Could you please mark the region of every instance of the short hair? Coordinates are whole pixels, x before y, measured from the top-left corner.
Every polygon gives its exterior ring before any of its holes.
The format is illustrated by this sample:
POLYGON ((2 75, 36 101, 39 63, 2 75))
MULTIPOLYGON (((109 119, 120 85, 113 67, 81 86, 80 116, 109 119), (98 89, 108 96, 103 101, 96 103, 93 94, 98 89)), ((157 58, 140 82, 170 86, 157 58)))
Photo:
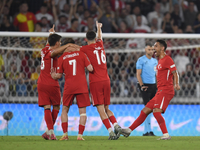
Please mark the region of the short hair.
POLYGON ((75 44, 75 41, 71 38, 66 38, 62 43, 62 45, 65 45, 71 43, 75 44))
POLYGON ((57 34, 51 34, 48 38, 48 42, 50 46, 55 46, 56 42, 59 42, 62 37, 63 36, 61 36, 57 34))
POLYGON ((151 42, 147 42, 145 47, 149 46, 152 47, 152 43, 151 42))
POLYGON ((167 46, 166 42, 163 40, 158 40, 155 42, 157 42, 162 46, 164 47, 164 52, 166 50, 167 46))
POLYGON ((78 21, 78 19, 74 18, 71 20, 71 24, 72 24, 76 21, 78 21))
POLYGON ((96 32, 95 32, 92 30, 88 31, 87 30, 86 37, 89 41, 91 41, 95 40, 96 36, 96 32))

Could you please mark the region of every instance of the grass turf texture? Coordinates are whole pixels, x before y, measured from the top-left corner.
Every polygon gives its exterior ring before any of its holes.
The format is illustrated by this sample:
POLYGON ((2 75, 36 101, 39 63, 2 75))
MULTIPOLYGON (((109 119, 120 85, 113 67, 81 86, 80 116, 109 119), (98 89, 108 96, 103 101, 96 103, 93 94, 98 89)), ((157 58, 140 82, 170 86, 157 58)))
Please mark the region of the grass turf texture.
MULTIPOLYGON (((132 136, 127 138, 125 138, 121 136, 118 140, 114 141, 107 140, 108 137, 102 136, 85 136, 85 141, 77 141, 75 136, 69 136, 69 140, 67 141, 50 141, 42 139, 42 137, 36 136, 1 136, 0 139, 0 149, 3 150, 48 150, 46 149, 53 150, 63 150, 61 149, 70 150, 127 150, 131 149, 138 150, 189 150, 199 150, 200 148, 200 137, 174 137, 173 136, 171 140, 159 140, 161 141, 155 140, 160 137, 143 137, 135 136, 137 137, 132 136)), ((56 137, 60 139, 60 136, 56 137)))

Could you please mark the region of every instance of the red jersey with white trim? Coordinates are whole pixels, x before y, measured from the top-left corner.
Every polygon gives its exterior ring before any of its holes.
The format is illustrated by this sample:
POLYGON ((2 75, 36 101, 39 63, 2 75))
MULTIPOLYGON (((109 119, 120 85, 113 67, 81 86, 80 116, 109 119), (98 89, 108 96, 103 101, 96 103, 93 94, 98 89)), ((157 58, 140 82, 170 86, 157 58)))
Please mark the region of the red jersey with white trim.
POLYGON ((52 78, 50 72, 51 74, 51 68, 55 68, 56 70, 57 66, 57 59, 58 59, 57 57, 51 58, 51 54, 52 50, 51 51, 50 47, 48 43, 41 51, 41 63, 40 74, 39 78, 37 82, 39 84, 43 84, 53 86, 59 86, 59 85, 58 81, 57 81, 52 78))
POLYGON ((87 57, 84 53, 79 51, 74 51, 76 52, 65 52, 60 58, 59 56, 58 63, 57 72, 60 73, 64 73, 65 75, 65 79, 64 92, 67 94, 87 93, 88 93, 88 88, 85 73, 85 67, 86 67, 91 64, 87 57))
POLYGON ((109 80, 109 78, 107 70, 106 56, 103 44, 103 41, 99 39, 99 40, 95 41, 97 42, 89 45, 83 46, 79 49, 86 54, 90 61, 94 69, 93 72, 91 72, 89 73, 89 77, 90 83, 95 82, 103 81, 108 80, 109 80))
POLYGON ((172 72, 176 70, 177 70, 175 65, 174 62, 170 56, 166 55, 166 56, 159 60, 158 63, 157 68, 156 66, 157 72, 157 85, 158 91, 163 90, 163 92, 168 92, 166 93, 174 94, 173 80, 173 76, 172 72))

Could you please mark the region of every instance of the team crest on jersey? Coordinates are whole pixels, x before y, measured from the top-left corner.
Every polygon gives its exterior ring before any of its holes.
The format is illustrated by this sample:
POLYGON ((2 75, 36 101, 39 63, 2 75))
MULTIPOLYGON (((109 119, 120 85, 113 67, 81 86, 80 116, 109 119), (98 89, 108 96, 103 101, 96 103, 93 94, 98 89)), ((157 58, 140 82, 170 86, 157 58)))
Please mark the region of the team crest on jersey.
POLYGON ((160 65, 159 63, 157 68, 159 71, 162 67, 161 63, 160 65))

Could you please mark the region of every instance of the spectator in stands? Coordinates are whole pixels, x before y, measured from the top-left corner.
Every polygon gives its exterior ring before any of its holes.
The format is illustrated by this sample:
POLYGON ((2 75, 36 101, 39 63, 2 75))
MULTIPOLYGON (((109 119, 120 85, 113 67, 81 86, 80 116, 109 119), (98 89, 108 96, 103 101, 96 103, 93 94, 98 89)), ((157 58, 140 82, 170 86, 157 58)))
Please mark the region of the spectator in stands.
POLYGON ((27 90, 27 86, 26 82, 27 82, 25 75, 25 73, 21 72, 19 75, 19 76, 16 82, 16 92, 17 96, 27 96, 28 95, 27 90))
POLYGON ((5 54, 4 50, 0 49, 0 71, 3 72, 5 68, 4 63, 5 65, 4 60, 5 58, 5 54))
MULTIPOLYGON (((77 0, 75 5, 74 8, 74 17, 78 19, 78 18, 83 19, 85 14, 84 11, 84 6, 83 5, 81 0, 77 0)), ((85 10, 89 10, 87 9, 85 9, 85 10)))
POLYGON ((110 0, 111 6, 113 11, 118 12, 116 11, 121 12, 122 10, 123 8, 124 10, 125 6, 125 2, 122 0, 110 0))
POLYGON ((194 33, 194 32, 191 25, 187 25, 185 31, 185 33, 194 33))
POLYGON ((126 49, 131 49, 144 48, 145 46, 145 39, 144 38, 138 39, 140 38, 137 38, 133 39, 128 39, 128 40, 126 44, 126 49))
POLYGON ((23 2, 20 6, 19 11, 20 9, 20 13, 15 17, 14 22, 14 26, 20 31, 33 32, 34 30, 34 26, 36 22, 36 19, 34 14, 30 12, 28 12, 28 4, 25 2, 23 2))
POLYGON ((160 6, 161 4, 161 9, 160 9, 162 14, 164 15, 165 13, 170 12, 171 13, 173 8, 172 7, 172 0, 167 1, 169 0, 161 0, 160 6))
MULTIPOLYGON (((132 25, 132 27, 137 25, 136 16, 141 14, 141 11, 139 6, 135 6, 133 10, 133 14, 129 17, 132 17, 134 25, 132 25)), ((143 15, 141 15, 142 19, 142 24, 147 25, 148 25, 148 23, 147 18, 143 15)))
MULTIPOLYGON (((46 43, 47 43, 47 38, 45 37, 31 37, 30 40, 30 42, 33 48, 36 49, 40 49, 44 48, 46 43)), ((36 23, 35 28, 35 32, 42 32, 42 27, 41 23, 36 23)), ((38 51, 34 50, 36 51, 33 51, 32 56, 34 58, 40 58, 41 56, 40 50, 38 51)))
POLYGON ((186 94, 183 96, 190 96, 188 97, 194 96, 194 92, 196 87, 196 81, 195 83, 196 79, 195 81, 197 75, 196 74, 194 70, 193 69, 193 65, 191 64, 187 64, 186 67, 186 71, 182 76, 180 79, 180 80, 182 84, 182 89, 184 90, 184 94, 186 94))
POLYGON ((65 32, 78 32, 78 28, 79 24, 77 19, 75 18, 71 20, 71 28, 70 28, 65 32))
POLYGON ((2 20, 2 24, 0 26, 0 31, 15 31, 15 30, 14 26, 10 23, 9 16, 4 15, 2 20))
POLYGON ((9 95, 9 85, 7 80, 5 80, 3 72, 0 71, 0 102, 6 100, 9 95))
POLYGON ((90 30, 96 31, 95 22, 94 24, 94 19, 92 17, 88 17, 87 20, 87 26, 83 26, 81 30, 81 32, 86 32, 90 30))
POLYGON ((53 22, 53 16, 47 12, 48 10, 47 6, 48 5, 44 4, 40 7, 40 12, 35 15, 35 16, 37 20, 37 21, 41 22, 41 21, 43 17, 47 18, 48 22, 51 23, 53 22))
POLYGON ((198 13, 196 20, 193 27, 195 31, 195 33, 200 33, 200 13, 198 13))
POLYGON ((190 63, 189 57, 187 55, 186 50, 180 50, 180 52, 176 54, 175 59, 174 57, 174 62, 176 65, 178 71, 180 75, 184 74, 186 71, 186 65, 190 63))
POLYGON ((174 20, 171 19, 171 16, 169 12, 167 12, 164 17, 163 20, 162 24, 162 28, 163 32, 168 33, 174 33, 174 24, 173 26, 174 20))
POLYGON ((142 24, 142 16, 141 15, 137 15, 136 18, 137 25, 135 26, 133 30, 134 30, 135 33, 150 33, 151 31, 150 27, 144 24, 142 24))
POLYGON ((153 11, 153 9, 155 4, 155 0, 143 0, 139 1, 139 6, 141 9, 141 14, 145 15, 146 17, 147 15, 148 14, 153 11))
POLYGON ((174 25, 178 26, 178 28, 182 29, 183 28, 181 16, 180 18, 180 9, 178 4, 177 3, 174 5, 174 9, 172 10, 174 10, 171 14, 171 19, 174 20, 174 25))
POLYGON ((50 28, 51 25, 49 23, 47 18, 46 17, 42 17, 41 20, 41 24, 42 30, 40 31, 44 32, 48 32, 50 28))
POLYGON ((6 16, 7 16, 10 23, 14 22, 13 21, 13 18, 10 14, 10 7, 12 0, 8 0, 10 1, 6 4, 6 0, 4 0, 2 6, 1 4, 0 13, 0 25, 3 21, 3 17, 6 16))
POLYGON ((103 14, 102 10, 100 8, 94 0, 91 1, 91 6, 89 8, 90 14, 93 18, 95 22, 100 20, 103 14))
MULTIPOLYGON (((69 4, 65 3, 68 1, 65 0, 51 0, 54 1, 54 2, 56 6, 56 8, 58 12, 59 14, 61 9, 62 12, 64 9, 64 7, 67 7, 65 6, 69 4)), ((67 10, 66 14, 68 12, 67 10)), ((68 8, 69 8, 69 7, 68 6, 68 8)))
POLYGON ((102 32, 105 33, 112 33, 113 29, 112 28, 112 19, 114 19, 115 16, 113 11, 112 10, 110 5, 108 5, 107 7, 106 5, 105 12, 105 13, 100 20, 100 21, 103 25, 102 28, 102 32), (112 17, 113 15, 114 17, 112 17))
POLYGON ((118 33, 130 33, 131 31, 131 29, 129 29, 127 23, 126 22, 122 20, 118 28, 118 26, 117 26, 114 20, 112 20, 112 24, 115 29, 118 33))
POLYGON ((70 12, 68 16, 67 16, 63 14, 59 16, 58 17, 57 12, 54 1, 52 1, 52 11, 54 16, 55 28, 56 32, 65 32, 70 28, 71 24, 71 22, 70 22, 72 17, 73 11, 73 5, 71 5, 70 10, 70 12))
POLYGON ((156 3, 154 7, 154 11, 149 13, 148 12, 147 18, 149 23, 151 23, 153 18, 157 18, 158 22, 158 28, 161 28, 161 24, 163 19, 163 16, 161 12, 159 11, 161 11, 160 4, 161 3, 156 3))
POLYGON ((183 4, 182 7, 185 21, 185 26, 189 25, 193 26, 196 18, 197 13, 194 9, 194 2, 190 1, 188 7, 189 8, 185 8, 183 4))
MULTIPOLYGON (((121 14, 120 12, 120 17, 117 18, 117 24, 119 27, 122 21, 126 22, 128 26, 128 27, 132 27, 132 25, 127 23, 131 22, 132 22, 132 18, 130 18, 128 14, 126 9, 122 9, 121 14)), ((116 14, 116 13, 115 12, 115 14, 116 14)))
POLYGON ((151 33, 162 33, 162 29, 159 29, 158 26, 158 22, 157 18, 153 18, 151 24, 151 33))

